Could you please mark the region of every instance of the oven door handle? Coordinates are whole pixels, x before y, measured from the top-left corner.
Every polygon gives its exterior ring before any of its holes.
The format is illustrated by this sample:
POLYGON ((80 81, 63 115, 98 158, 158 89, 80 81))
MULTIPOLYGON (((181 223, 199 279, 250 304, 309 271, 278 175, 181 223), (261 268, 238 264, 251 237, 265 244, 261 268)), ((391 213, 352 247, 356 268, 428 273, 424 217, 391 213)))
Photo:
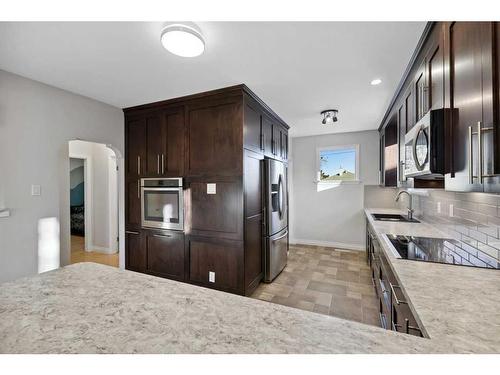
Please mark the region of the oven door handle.
POLYGON ((182 191, 182 187, 144 187, 143 185, 142 189, 145 191, 182 191))

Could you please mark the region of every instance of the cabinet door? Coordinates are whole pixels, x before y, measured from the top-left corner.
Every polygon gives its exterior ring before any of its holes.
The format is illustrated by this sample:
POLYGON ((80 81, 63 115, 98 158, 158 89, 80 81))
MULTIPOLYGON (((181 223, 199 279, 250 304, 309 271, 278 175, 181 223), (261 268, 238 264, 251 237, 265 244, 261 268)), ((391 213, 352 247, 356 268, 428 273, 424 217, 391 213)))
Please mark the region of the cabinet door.
POLYGON ((190 233, 201 236, 225 238, 239 240, 243 240, 243 193, 242 182, 240 176, 235 178, 217 178, 188 180, 187 191, 187 218, 186 222, 190 233), (210 192, 209 189, 214 188, 210 192))
POLYGON ((483 188, 478 177, 479 168, 479 156, 477 128, 482 119, 482 100, 483 96, 482 79, 482 64, 481 47, 483 40, 483 29, 480 22, 455 22, 448 25, 447 31, 449 44, 450 62, 449 76, 451 117, 452 125, 452 173, 446 176, 445 186, 447 190, 462 191, 482 191, 483 188), (478 100, 470 100, 474 97, 478 100))
POLYGON ((126 228, 139 228, 141 225, 141 210, 140 187, 140 179, 131 179, 127 180, 125 192, 126 196, 125 218, 125 222, 126 228))
POLYGON ((288 136, 288 130, 286 129, 284 129, 283 134, 283 138, 284 142, 283 147, 283 158, 284 160, 288 160, 288 152, 289 148, 288 141, 289 143, 288 136))
POLYGON ((281 147, 281 126, 273 122, 272 127, 272 154, 276 157, 280 157, 281 147))
POLYGON ((399 107, 397 111, 398 124, 399 144, 399 171, 398 175, 399 177, 400 187, 407 180, 404 174, 405 158, 405 146, 406 124, 406 119, 405 106, 403 102, 399 107))
POLYGON ((405 122, 406 124, 406 133, 415 125, 414 104, 414 98, 413 94, 412 85, 410 85, 410 89, 406 92, 405 97, 406 120, 405 122))
POLYGON ((282 126, 280 126, 280 135, 279 150, 278 155, 281 159, 286 160, 287 160, 288 145, 288 136, 287 134, 288 132, 286 128, 282 126))
POLYGON ((244 121, 244 148, 257 152, 262 152, 264 147, 263 140, 263 135, 261 131, 261 115, 257 105, 252 101, 246 98, 245 98, 244 121))
POLYGON ((179 280, 184 280, 184 269, 185 265, 184 246, 184 234, 175 232, 155 232, 151 231, 146 234, 146 270, 148 273, 163 277, 179 280))
POLYGON ((146 170, 146 124, 145 118, 131 118, 126 121, 125 129, 126 133, 126 167, 127 177, 132 178, 142 176, 146 170))
POLYGON ((160 168, 161 174, 165 176, 178 177, 183 175, 184 171, 185 130, 184 115, 184 107, 165 110, 162 114, 162 134, 165 146, 160 156, 160 168))
POLYGON ((443 47, 440 36, 439 34, 439 39, 432 49, 429 55, 427 73, 428 71, 428 97, 429 109, 439 109, 444 108, 444 62, 443 47))
POLYGON ((228 176, 241 175, 242 171, 243 128, 242 103, 242 97, 235 97, 222 100, 206 100, 189 105, 187 122, 188 140, 188 158, 187 163, 188 175, 192 176, 213 175, 224 175, 228 176))
POLYGON ((485 22, 480 24, 483 30, 482 59, 483 89, 482 149, 482 179, 484 191, 489 192, 500 193, 500 120, 500 22, 485 22))
POLYGON ((189 280, 192 282, 224 290, 235 292, 242 294, 244 293, 243 282, 243 242, 239 241, 226 241, 209 239, 196 237, 189 238, 189 280))
POLYGON ((425 60, 418 70, 415 78, 415 82, 414 86, 415 90, 415 122, 418 122, 424 115, 427 111, 427 90, 426 77, 425 60))
POLYGON ((384 129, 384 186, 389 186, 393 187, 397 186, 398 178, 398 170, 397 166, 399 159, 398 155, 399 151, 397 142, 398 140, 397 114, 393 114, 384 129))
POLYGON ((273 151, 273 127, 272 123, 270 119, 264 116, 262 116, 262 132, 263 150, 265 155, 270 157, 274 156, 273 151))
POLYGON ((132 231, 126 230, 125 235, 126 269, 135 271, 140 272, 145 272, 146 268, 146 257, 143 236, 140 231, 132 231))
POLYGON ((161 176, 161 155, 164 154, 165 146, 165 138, 162 124, 160 120, 160 115, 156 112, 145 117, 147 132, 147 175, 152 176, 161 176))

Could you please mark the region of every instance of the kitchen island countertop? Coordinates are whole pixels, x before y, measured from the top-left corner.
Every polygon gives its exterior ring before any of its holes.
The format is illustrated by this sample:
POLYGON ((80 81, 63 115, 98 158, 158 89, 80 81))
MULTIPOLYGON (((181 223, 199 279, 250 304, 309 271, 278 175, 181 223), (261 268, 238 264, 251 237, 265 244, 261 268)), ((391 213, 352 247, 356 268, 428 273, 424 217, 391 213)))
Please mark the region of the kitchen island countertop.
POLYGON ((433 340, 406 335, 359 323, 173 281, 93 263, 79 263, 38 275, 0 284, 0 353, 424 353, 445 352, 450 350, 433 340))

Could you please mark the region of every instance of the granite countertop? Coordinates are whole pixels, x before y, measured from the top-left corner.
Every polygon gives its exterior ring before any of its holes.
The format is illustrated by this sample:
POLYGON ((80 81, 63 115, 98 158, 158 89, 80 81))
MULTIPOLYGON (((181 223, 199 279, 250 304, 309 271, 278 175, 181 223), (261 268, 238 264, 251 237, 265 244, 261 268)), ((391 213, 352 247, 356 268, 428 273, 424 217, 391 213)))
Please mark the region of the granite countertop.
MULTIPOLYGON (((462 347, 460 343, 450 348, 432 340, 406 335, 359 323, 226 293, 93 263, 79 263, 39 275, 0 284, 0 353, 427 353, 446 352, 462 347)), ((433 335, 433 322, 424 309, 423 316, 433 335)), ((425 298, 415 293, 415 301, 418 307, 425 303, 425 298)), ((403 266, 402 276, 408 277, 403 266)), ((416 285, 409 284, 411 293, 416 285)), ((493 348, 488 345, 481 349, 493 348)))
POLYGON ((395 257, 389 241, 384 234, 395 234, 443 238, 449 238, 438 226, 425 223, 406 223, 375 221, 370 213, 404 213, 400 210, 371 208, 365 210, 369 223, 373 227, 398 281, 410 300, 410 307, 430 337, 429 341, 441 346, 447 352, 470 353, 500 353, 500 270, 477 268, 406 260, 395 257))

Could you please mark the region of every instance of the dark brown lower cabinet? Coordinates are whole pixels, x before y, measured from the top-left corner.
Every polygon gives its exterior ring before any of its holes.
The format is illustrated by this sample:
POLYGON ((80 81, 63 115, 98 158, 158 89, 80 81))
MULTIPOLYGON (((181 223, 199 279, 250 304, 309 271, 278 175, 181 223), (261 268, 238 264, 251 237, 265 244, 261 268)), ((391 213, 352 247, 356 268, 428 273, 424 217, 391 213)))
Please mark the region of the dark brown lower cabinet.
POLYGON ((126 230, 125 235, 125 242, 126 264, 126 269, 139 272, 146 272, 146 255, 144 243, 144 234, 140 231, 126 230))
POLYGON ((243 241, 234 241, 210 238, 194 237, 188 238, 189 266, 189 280, 190 282, 240 294, 244 294, 243 285, 243 241))
POLYGON ((168 231, 170 232, 160 231, 146 231, 146 272, 154 275, 172 279, 181 280, 185 280, 185 258, 184 235, 182 232, 168 231))
POLYGON ((369 224, 367 224, 367 239, 369 239, 367 251, 368 261, 371 266, 372 278, 373 283, 378 299, 380 323, 381 327, 387 329, 421 337, 427 337, 422 328, 418 323, 409 305, 409 300, 401 287, 398 283, 387 258, 380 246, 379 242, 369 224))

